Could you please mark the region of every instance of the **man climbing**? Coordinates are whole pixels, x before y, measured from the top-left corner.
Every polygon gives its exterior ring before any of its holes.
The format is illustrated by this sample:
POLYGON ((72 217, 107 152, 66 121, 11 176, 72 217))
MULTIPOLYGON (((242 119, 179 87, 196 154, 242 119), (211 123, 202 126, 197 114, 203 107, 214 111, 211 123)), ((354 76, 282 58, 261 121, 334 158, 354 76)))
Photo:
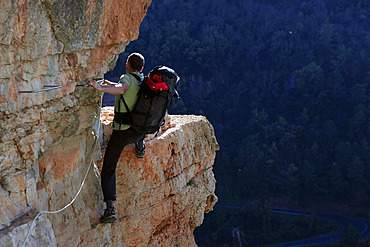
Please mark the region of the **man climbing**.
MULTIPOLYGON (((101 181, 104 200, 107 206, 102 217, 100 219, 102 223, 111 223, 117 219, 113 203, 116 199, 116 166, 122 151, 125 146, 131 143, 136 143, 136 153, 139 158, 143 158, 145 155, 144 133, 139 133, 133 129, 130 125, 120 123, 118 118, 115 116, 112 127, 113 131, 107 146, 104 157, 103 167, 101 173, 101 181)), ((139 85, 144 77, 142 73, 145 61, 143 56, 138 53, 132 53, 128 58, 126 62, 126 73, 121 76, 119 83, 114 83, 104 79, 103 86, 95 81, 88 82, 90 85, 102 92, 116 95, 114 109, 115 115, 120 115, 115 112, 127 112, 124 101, 120 100, 121 94, 131 112, 137 100, 137 94, 139 90, 139 85)))

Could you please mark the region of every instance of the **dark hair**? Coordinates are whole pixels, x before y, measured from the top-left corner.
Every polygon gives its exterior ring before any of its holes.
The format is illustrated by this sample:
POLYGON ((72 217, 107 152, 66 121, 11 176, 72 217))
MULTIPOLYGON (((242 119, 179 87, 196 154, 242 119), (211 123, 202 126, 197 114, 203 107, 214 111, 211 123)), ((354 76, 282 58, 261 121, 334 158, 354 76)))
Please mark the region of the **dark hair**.
POLYGON ((143 56, 139 53, 133 53, 129 55, 128 60, 129 63, 131 67, 134 71, 141 71, 144 66, 145 62, 145 60, 143 56))

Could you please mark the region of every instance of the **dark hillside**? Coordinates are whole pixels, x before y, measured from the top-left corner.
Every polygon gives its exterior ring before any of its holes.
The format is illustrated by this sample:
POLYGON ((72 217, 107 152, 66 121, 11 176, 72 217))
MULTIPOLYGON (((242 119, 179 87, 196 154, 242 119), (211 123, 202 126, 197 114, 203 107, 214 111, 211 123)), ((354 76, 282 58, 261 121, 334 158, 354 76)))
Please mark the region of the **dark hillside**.
MULTIPOLYGON (((348 204, 354 208, 370 208, 370 103, 370 13, 369 0, 321 0, 249 1, 233 0, 203 1, 170 0, 164 1, 154 0, 141 27, 139 39, 128 46, 122 57, 134 51, 142 52, 146 59, 146 73, 155 65, 163 64, 174 68, 182 78, 178 87, 182 98, 174 103, 170 113, 206 115, 214 126, 221 148, 216 159, 215 172, 217 181, 217 193, 221 203, 263 201, 273 198, 287 198, 302 205, 316 205, 323 202, 348 204)), ((113 77, 122 73, 124 69, 119 66, 106 77, 113 77)))

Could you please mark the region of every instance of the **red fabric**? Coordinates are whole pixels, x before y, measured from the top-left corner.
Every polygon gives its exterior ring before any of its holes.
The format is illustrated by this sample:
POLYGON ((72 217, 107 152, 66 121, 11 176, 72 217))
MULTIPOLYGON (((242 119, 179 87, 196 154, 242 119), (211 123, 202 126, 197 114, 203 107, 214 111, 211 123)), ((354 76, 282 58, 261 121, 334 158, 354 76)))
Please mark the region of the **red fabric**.
POLYGON ((158 91, 169 90, 169 89, 166 83, 164 82, 162 82, 162 80, 161 76, 157 75, 153 75, 153 80, 149 77, 147 77, 146 84, 148 84, 152 90, 158 92, 158 91))
POLYGON ((153 75, 153 80, 157 81, 158 82, 162 82, 162 77, 156 74, 153 75))

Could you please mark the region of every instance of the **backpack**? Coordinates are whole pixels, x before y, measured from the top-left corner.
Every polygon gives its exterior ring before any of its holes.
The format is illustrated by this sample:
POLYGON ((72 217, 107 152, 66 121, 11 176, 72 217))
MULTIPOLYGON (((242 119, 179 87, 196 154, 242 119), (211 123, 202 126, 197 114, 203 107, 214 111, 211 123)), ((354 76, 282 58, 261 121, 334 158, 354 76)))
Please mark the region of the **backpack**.
POLYGON ((171 68, 164 66, 157 66, 151 70, 149 74, 146 76, 142 82, 138 76, 134 74, 132 74, 140 83, 140 87, 137 101, 132 111, 128 110, 130 109, 121 94, 120 99, 124 104, 127 111, 126 113, 121 113, 119 108, 115 114, 114 121, 120 124, 124 124, 131 125, 138 133, 152 134, 156 133, 164 122, 165 115, 173 97, 177 99, 178 95, 176 88, 179 78, 176 72, 171 68))

